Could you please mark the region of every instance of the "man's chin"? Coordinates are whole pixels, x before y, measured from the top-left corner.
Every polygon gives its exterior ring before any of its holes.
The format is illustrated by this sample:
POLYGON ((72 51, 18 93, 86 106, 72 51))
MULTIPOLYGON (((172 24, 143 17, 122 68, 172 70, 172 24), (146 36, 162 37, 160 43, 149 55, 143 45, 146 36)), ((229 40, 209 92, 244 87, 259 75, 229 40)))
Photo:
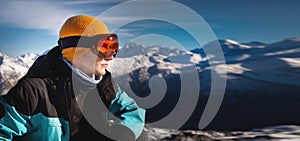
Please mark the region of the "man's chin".
POLYGON ((106 74, 106 71, 104 70, 100 70, 102 71, 97 71, 94 73, 98 76, 102 76, 106 74))

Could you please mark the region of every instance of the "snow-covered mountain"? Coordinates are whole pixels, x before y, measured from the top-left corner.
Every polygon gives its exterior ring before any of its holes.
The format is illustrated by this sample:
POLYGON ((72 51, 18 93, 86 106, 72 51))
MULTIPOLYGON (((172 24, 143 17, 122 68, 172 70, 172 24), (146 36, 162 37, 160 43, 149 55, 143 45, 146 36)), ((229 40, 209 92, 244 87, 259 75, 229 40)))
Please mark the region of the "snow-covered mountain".
POLYGON ((9 56, 2 53, 0 53, 0 94, 6 94, 6 93, 10 87, 11 88, 14 84, 15 85, 19 78, 20 79, 25 74, 34 61, 38 56, 37 54, 30 53, 15 57, 9 56))
POLYGON ((225 131, 203 130, 178 130, 163 128, 149 127, 145 128, 148 133, 148 140, 151 141, 242 141, 242 140, 261 141, 296 141, 300 140, 299 131, 300 133, 300 126, 292 125, 279 125, 277 126, 270 126, 262 128, 257 128, 249 130, 244 131, 240 130, 230 131, 225 131))
MULTIPOLYGON (((221 108, 215 118, 207 128, 208 131, 185 130, 188 129, 197 129, 199 120, 207 102, 207 95, 210 91, 211 75, 211 71, 219 72, 224 67, 216 62, 209 62, 210 59, 213 60, 214 54, 206 54, 203 49, 195 49, 190 51, 154 46, 148 47, 133 43, 129 44, 119 51, 116 59, 112 62, 111 69, 121 87, 127 91, 132 91, 141 97, 149 96, 147 94, 162 94, 151 92, 149 79, 156 75, 164 79, 167 87, 162 100, 154 107, 147 109, 147 114, 146 118, 149 123, 154 122, 163 118, 171 112, 177 103, 180 96, 181 84, 179 74, 197 70, 201 81, 201 91, 197 106, 189 119, 182 127, 183 131, 171 129, 155 128, 149 128, 150 140, 212 140, 216 139, 223 140, 242 140, 246 138, 254 140, 262 140, 261 136, 271 139, 299 139, 299 137, 290 132, 290 126, 274 126, 272 125, 300 124, 300 114, 298 111, 300 108, 300 89, 298 88, 300 84, 300 38, 290 38, 285 40, 269 44, 258 42, 241 43, 231 40, 219 40, 218 42, 221 46, 223 51, 226 63, 226 77, 227 81, 225 95, 221 108), (236 130, 239 132, 223 132, 222 130, 236 130), (280 130, 282 127, 288 130, 280 130), (220 130, 220 132, 209 130, 220 130)), ((216 43, 212 42, 202 47, 208 50, 215 47, 216 43)), ((297 133, 299 126, 295 126, 296 130, 297 133)), ((219 73, 220 77, 225 74, 219 73)))
POLYGON ((183 73, 188 73, 192 71, 199 71, 208 66, 207 59, 202 57, 200 54, 195 54, 188 50, 183 50, 174 48, 170 48, 158 46, 149 46, 147 47, 139 44, 133 43, 129 43, 124 47, 120 50, 116 58, 111 62, 110 69, 115 78, 119 80, 121 84, 125 84, 121 81, 127 81, 129 76, 132 82, 137 81, 142 82, 147 82, 151 77, 155 75, 162 78, 168 78, 170 79, 183 73))
MULTIPOLYGON (((270 44, 266 44, 258 42, 242 43, 231 40, 222 40, 218 41, 222 48, 225 58, 226 64, 227 80, 230 80, 228 86, 238 91, 245 91, 255 89, 260 90, 261 85, 278 85, 291 87, 300 86, 300 80, 299 70, 300 64, 300 38, 292 38, 270 44), (240 87, 244 85, 248 87, 240 87)), ((198 70, 200 76, 210 76, 201 74, 202 73, 206 73, 207 69, 213 69, 218 73, 223 64, 218 65, 208 61, 215 56, 214 55, 206 54, 203 49, 195 49, 190 51, 156 46, 146 47, 142 45, 131 43, 122 48, 119 52, 116 59, 112 62, 111 69, 116 78, 121 78, 120 81, 128 81, 124 79, 130 75, 138 74, 138 81, 143 82, 149 80, 151 76, 156 75, 166 78, 173 77, 178 74, 182 73, 186 73, 190 71, 198 70)), ((212 42, 202 47, 206 49, 214 48, 215 43, 212 42)))
MULTIPOLYGON (((214 54, 205 54, 204 49, 197 49, 189 51, 157 46, 146 47, 138 44, 133 43, 129 44, 120 50, 116 59, 112 62, 111 69, 121 87, 127 91, 131 91, 136 95, 143 97, 149 96, 153 90, 150 81, 151 77, 156 76, 165 80, 165 83, 158 83, 167 87, 165 91, 164 96, 157 105, 148 109, 147 116, 149 122, 153 122, 163 118, 171 112, 176 105, 181 94, 181 78, 180 74, 185 73, 187 74, 192 71, 197 70, 199 75, 200 84, 200 96, 195 111, 183 128, 197 128, 198 122, 205 107, 211 86, 211 70, 227 78, 225 95, 222 106, 214 120, 207 128, 214 129, 248 129, 253 127, 289 123, 300 123, 300 116, 296 109, 300 109, 300 104, 297 104, 300 99, 299 91, 300 79, 300 43, 299 38, 289 38, 275 43, 267 44, 258 42, 242 43, 231 40, 223 40, 217 41, 221 46, 223 51, 226 63, 226 76, 219 70, 224 68, 224 64, 220 64, 217 62, 209 62, 209 60, 213 60, 214 54)), ((216 43, 212 42, 204 46, 205 49, 209 50, 215 47, 216 43)), ((142 105, 146 102, 141 100, 142 105)), ((158 95, 162 94, 157 92, 158 95)))

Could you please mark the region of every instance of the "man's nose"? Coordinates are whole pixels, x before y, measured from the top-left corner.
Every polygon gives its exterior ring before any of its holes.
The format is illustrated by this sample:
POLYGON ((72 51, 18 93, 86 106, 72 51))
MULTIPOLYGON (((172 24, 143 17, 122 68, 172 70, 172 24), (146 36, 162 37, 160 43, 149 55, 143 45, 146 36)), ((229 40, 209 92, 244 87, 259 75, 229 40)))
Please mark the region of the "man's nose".
POLYGON ((106 56, 105 55, 104 60, 109 61, 114 59, 114 56, 112 55, 108 56, 106 56))

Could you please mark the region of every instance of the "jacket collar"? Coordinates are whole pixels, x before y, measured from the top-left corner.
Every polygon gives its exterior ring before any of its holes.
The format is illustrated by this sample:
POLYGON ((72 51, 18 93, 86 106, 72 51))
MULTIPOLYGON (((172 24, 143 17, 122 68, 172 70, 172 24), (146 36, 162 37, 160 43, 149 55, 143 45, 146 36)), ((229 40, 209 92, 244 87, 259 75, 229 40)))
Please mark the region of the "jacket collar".
POLYGON ((67 66, 65 62, 62 61, 62 55, 57 46, 53 48, 46 54, 38 57, 33 64, 29 69, 27 75, 27 77, 38 77, 42 78, 51 76, 60 77, 70 77, 71 75, 71 69, 67 66))

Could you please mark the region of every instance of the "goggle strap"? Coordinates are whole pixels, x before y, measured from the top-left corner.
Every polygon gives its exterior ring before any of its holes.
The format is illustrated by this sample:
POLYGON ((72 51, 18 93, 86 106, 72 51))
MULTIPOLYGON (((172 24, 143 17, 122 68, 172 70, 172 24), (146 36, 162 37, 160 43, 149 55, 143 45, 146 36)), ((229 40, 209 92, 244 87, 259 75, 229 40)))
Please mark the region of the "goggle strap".
POLYGON ((80 47, 89 48, 93 46, 94 44, 95 46, 95 41, 97 41, 96 38, 92 37, 78 36, 70 36, 72 37, 61 38, 59 39, 58 44, 62 50, 63 49, 64 49, 72 47, 80 47))
POLYGON ((58 41, 58 45, 63 49, 71 47, 82 47, 89 48, 93 46, 94 45, 98 46, 98 41, 101 39, 107 39, 112 36, 117 38, 117 35, 115 34, 100 34, 102 35, 97 35, 92 37, 84 36, 73 36, 62 38, 61 37, 58 41))

